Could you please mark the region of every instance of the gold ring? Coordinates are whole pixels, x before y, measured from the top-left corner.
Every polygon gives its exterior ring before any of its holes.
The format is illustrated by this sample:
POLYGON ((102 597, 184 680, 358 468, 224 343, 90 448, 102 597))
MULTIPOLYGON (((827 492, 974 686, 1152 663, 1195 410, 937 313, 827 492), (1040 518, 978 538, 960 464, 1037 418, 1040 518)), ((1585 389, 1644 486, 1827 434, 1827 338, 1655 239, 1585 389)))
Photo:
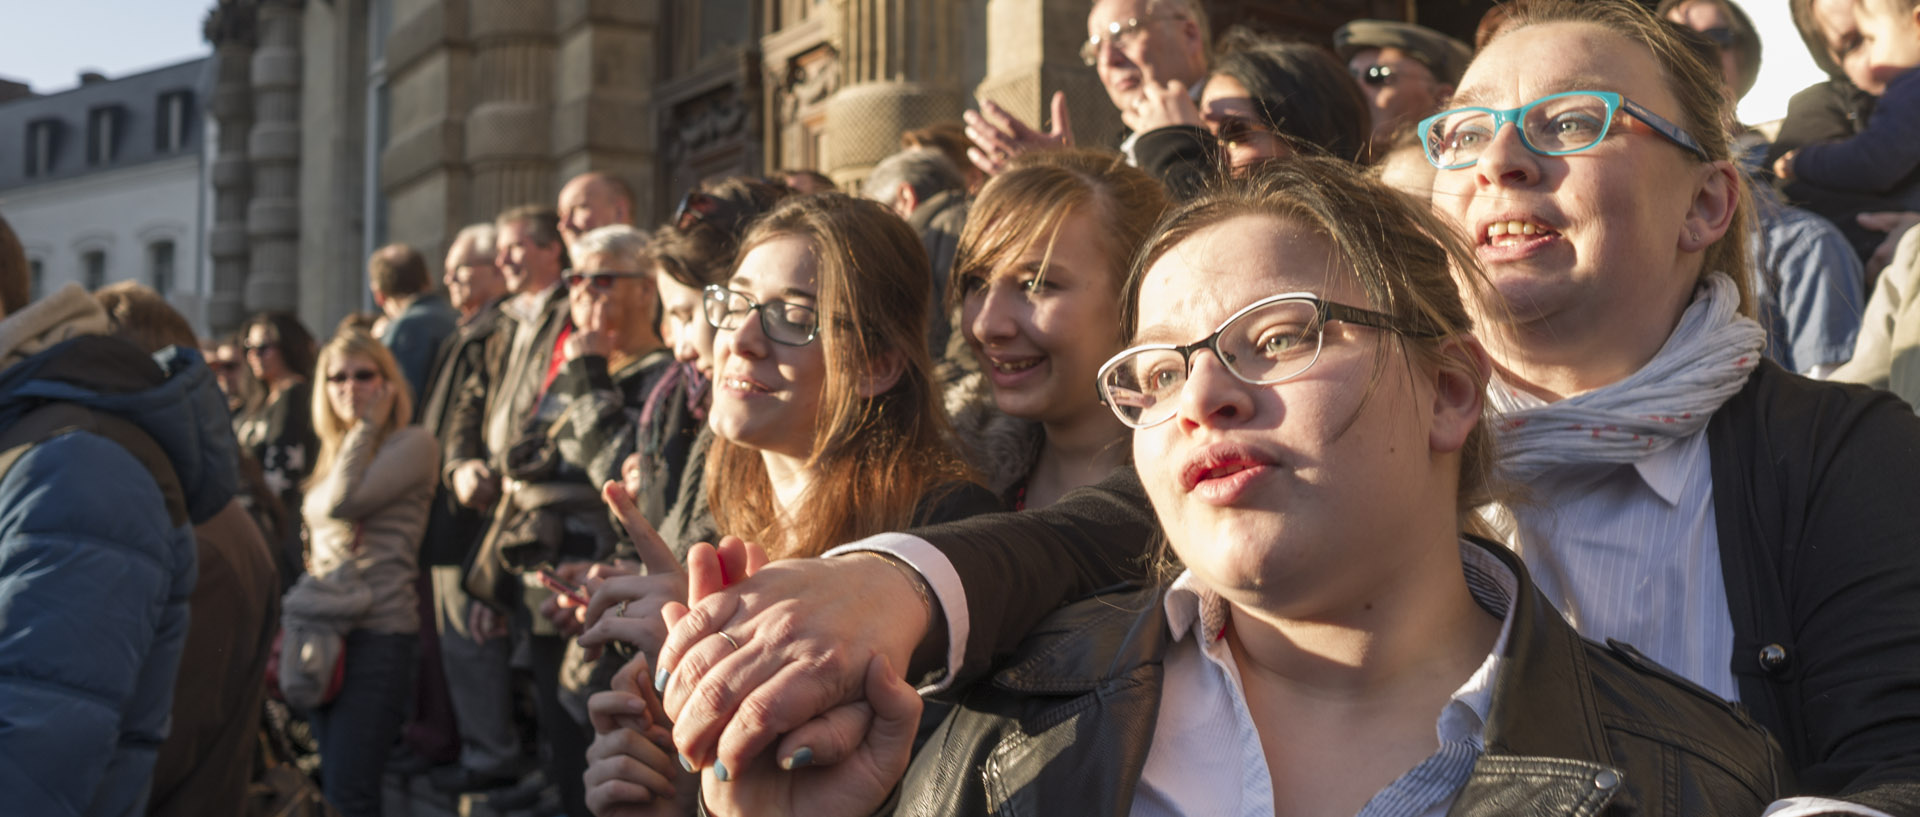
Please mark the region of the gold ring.
POLYGON ((630 600, 624 600, 616 607, 616 617, 625 617, 625 611, 630 600))
POLYGON ((716 634, 727 641, 735 651, 738 651, 739 645, 735 639, 723 631, 720 631, 716 634))

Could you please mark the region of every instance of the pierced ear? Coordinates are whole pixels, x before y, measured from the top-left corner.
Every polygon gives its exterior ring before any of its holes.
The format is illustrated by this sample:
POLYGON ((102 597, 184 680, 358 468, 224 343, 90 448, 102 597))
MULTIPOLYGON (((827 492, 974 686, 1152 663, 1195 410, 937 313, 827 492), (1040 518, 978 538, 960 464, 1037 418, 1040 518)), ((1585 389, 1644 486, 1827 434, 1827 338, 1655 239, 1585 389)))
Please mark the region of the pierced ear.
POLYGON ((857 386, 858 393, 862 399, 871 399, 885 393, 893 387, 904 373, 906 362, 904 355, 897 350, 889 350, 875 359, 857 386))
POLYGON ((1729 161, 1716 161, 1707 166, 1704 177, 1695 198, 1687 212, 1684 227, 1679 238, 1679 247, 1686 252, 1701 252, 1724 236, 1732 226, 1739 187, 1738 172, 1729 161))
POLYGON ((1493 368, 1490 357, 1481 343, 1469 334, 1446 341, 1439 351, 1441 363, 1436 369, 1433 400, 1434 421, 1430 435, 1430 445, 1435 453, 1454 453, 1463 447, 1470 433, 1481 420, 1486 392, 1493 368))

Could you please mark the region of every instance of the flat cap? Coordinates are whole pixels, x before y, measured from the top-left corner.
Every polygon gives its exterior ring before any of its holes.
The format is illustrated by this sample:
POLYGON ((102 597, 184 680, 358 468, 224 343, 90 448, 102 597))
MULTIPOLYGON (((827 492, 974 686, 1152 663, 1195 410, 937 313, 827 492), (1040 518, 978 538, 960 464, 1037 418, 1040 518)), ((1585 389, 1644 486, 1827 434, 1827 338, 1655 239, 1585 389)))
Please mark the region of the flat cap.
POLYGON ((1397 48, 1429 68, 1442 83, 1454 84, 1458 82, 1472 56, 1471 49, 1464 43, 1441 32, 1411 23, 1371 19, 1352 20, 1334 33, 1334 46, 1341 59, 1348 60, 1358 51, 1367 48, 1397 48))

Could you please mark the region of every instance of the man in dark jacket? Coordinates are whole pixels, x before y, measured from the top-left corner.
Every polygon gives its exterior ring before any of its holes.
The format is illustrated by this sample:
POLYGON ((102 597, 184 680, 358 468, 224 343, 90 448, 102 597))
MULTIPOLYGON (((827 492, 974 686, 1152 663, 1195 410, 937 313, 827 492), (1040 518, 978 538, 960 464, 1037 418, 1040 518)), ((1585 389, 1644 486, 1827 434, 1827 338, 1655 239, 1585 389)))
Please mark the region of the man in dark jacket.
POLYGON ((403 244, 392 244, 375 251, 369 262, 369 279, 374 299, 389 321, 381 340, 395 356, 415 398, 415 406, 421 405, 436 354, 441 344, 456 328, 460 317, 446 300, 432 291, 432 284, 425 262, 417 251, 403 244))
POLYGON ((10 229, 0 220, 0 424, 10 462, 0 476, 0 609, 6 635, 0 641, 0 786, 8 814, 136 815, 145 810, 157 750, 166 736, 197 567, 193 522, 210 519, 230 502, 235 490, 237 454, 223 396, 196 350, 179 350, 158 360, 126 342, 105 336, 110 324, 102 306, 76 285, 29 305, 25 257, 10 229))
MULTIPOLYGON (((437 787, 450 792, 465 792, 509 784, 517 778, 521 757, 520 737, 512 716, 507 639, 476 637, 470 616, 472 601, 462 585, 463 566, 485 531, 487 515, 458 501, 444 479, 432 504, 420 559, 430 575, 440 674, 447 680, 446 692, 460 739, 458 762, 435 769, 430 778, 437 787)), ((504 289, 497 266, 493 224, 477 224, 460 231, 445 261, 447 286, 463 316, 459 328, 442 344, 424 400, 420 422, 443 443, 443 460, 453 460, 451 441, 461 399, 483 399, 491 373, 487 369, 486 347, 500 321, 498 300, 504 289)), ((471 410, 465 416, 475 420, 479 416, 471 410)))

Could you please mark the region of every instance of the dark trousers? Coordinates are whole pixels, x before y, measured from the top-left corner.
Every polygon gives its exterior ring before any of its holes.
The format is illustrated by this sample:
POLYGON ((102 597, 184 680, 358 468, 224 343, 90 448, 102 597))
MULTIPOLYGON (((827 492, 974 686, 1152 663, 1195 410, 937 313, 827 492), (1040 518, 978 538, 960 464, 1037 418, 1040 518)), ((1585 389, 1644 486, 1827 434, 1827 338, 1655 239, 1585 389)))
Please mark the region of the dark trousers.
POLYGON ((540 736, 546 751, 546 768, 549 779, 557 788, 566 813, 575 817, 589 817, 584 797, 585 754, 591 739, 588 729, 574 718, 561 703, 559 678, 568 639, 562 636, 532 635, 529 643, 536 694, 540 736))
POLYGON ((322 761, 323 795, 347 817, 380 817, 382 778, 390 750, 400 734, 412 695, 418 636, 414 634, 388 634, 356 629, 345 638, 346 674, 337 698, 312 712, 310 717, 322 761))

